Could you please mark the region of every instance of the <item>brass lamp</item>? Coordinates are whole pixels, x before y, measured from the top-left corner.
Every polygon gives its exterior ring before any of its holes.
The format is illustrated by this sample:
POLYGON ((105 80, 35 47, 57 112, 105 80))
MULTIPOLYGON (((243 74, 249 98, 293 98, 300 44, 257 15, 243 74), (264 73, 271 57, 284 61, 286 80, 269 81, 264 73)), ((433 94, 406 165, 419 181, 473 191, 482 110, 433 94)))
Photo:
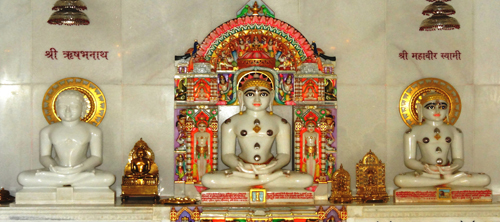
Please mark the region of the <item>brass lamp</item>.
POLYGON ((423 10, 422 15, 432 15, 431 17, 426 19, 421 23, 419 31, 448 30, 459 29, 460 25, 458 21, 454 18, 449 16, 455 14, 455 10, 452 6, 445 3, 443 3, 450 0, 426 0, 433 3, 429 5, 423 10))
POLYGON ((48 21, 49 24, 58 25, 66 25, 70 26, 75 25, 89 25, 89 20, 86 14, 79 10, 86 10, 87 8, 83 2, 79 0, 59 0, 53 5, 55 6, 51 9, 55 11, 51 16, 48 21))

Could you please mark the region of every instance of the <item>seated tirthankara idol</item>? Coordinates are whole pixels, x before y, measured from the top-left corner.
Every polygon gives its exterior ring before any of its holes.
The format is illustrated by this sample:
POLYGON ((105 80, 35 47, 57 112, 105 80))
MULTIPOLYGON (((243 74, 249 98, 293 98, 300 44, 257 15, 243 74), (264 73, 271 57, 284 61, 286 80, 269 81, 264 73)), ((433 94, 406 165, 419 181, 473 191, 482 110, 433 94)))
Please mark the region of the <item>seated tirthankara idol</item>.
POLYGON ((223 141, 222 146, 222 161, 231 169, 224 171, 207 174, 202 177, 202 183, 205 187, 212 188, 249 188, 255 186, 260 186, 264 188, 290 188, 303 189, 312 185, 313 179, 311 175, 295 172, 291 172, 280 169, 289 163, 291 156, 291 134, 289 122, 272 112, 272 104, 274 100, 274 91, 268 82, 262 79, 253 77, 255 78, 246 81, 239 90, 237 95, 240 105, 240 113, 233 116, 225 121, 221 128, 222 132, 221 137, 223 141), (276 138, 277 148, 277 156, 273 156, 271 149, 273 142, 276 138), (241 152, 237 157, 236 152, 236 138, 241 148, 241 152), (265 111, 269 106, 270 112, 265 111))
POLYGON ((80 92, 72 90, 67 90, 60 93, 57 99, 56 104, 57 113, 62 122, 52 124, 42 129, 40 133, 40 162, 45 168, 36 170, 24 171, 18 177, 19 184, 23 185, 24 191, 30 190, 28 188, 56 188, 61 187, 86 188, 104 188, 109 190, 109 186, 115 182, 115 175, 96 169, 94 169, 102 163, 102 132, 99 128, 80 120, 85 113, 86 102, 80 92), (51 156, 54 149, 55 156, 51 156), (87 155, 89 150, 90 156, 87 155))
POLYGON ((463 136, 461 130, 449 124, 444 121, 448 116, 450 104, 446 96, 435 92, 430 92, 423 97, 417 107, 419 121, 423 124, 413 126, 404 136, 404 162, 406 166, 415 171, 398 175, 393 179, 396 185, 403 188, 420 187, 431 187, 441 185, 446 185, 450 187, 482 187, 487 186, 490 182, 490 176, 483 174, 461 172, 457 171, 464 165, 464 159, 463 136), (421 159, 417 161, 417 147, 420 149, 421 159), (451 161, 447 158, 451 155, 451 161))

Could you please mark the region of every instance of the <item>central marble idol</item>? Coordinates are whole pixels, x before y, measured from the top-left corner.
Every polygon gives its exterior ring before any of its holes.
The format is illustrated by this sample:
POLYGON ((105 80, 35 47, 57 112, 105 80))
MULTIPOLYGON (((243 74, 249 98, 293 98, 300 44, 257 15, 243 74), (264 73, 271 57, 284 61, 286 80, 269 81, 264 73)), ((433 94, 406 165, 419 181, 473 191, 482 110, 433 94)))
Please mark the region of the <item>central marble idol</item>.
POLYGON ((256 76, 244 82, 237 92, 238 100, 240 104, 240 112, 226 120, 221 127, 222 149, 222 161, 231 169, 211 173, 204 175, 201 180, 203 185, 208 188, 219 188, 223 189, 238 188, 249 188, 257 186, 265 188, 301 189, 309 187, 314 183, 311 175, 281 169, 291 161, 291 128, 288 121, 272 112, 272 106, 275 92, 267 81, 256 76), (276 141, 277 155, 275 156, 270 152, 274 141, 276 141), (241 153, 236 156, 236 140, 241 148, 241 153))

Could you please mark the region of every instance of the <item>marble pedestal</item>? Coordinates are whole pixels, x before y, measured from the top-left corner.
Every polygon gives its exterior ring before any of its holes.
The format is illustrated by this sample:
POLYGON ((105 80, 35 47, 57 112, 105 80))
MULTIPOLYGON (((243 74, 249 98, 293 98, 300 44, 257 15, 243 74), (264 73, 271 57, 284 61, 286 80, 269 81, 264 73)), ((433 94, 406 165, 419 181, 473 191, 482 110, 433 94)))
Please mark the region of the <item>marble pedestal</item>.
POLYGON ((319 201, 317 200, 321 200, 328 201, 329 193, 330 190, 331 192, 331 185, 328 185, 331 183, 321 183, 317 184, 314 184, 318 186, 316 188, 314 191, 314 200, 319 201))
POLYGON ((447 189, 451 189, 450 191, 451 193, 448 198, 438 198, 438 187, 428 187, 426 188, 401 188, 394 191, 394 199, 395 203, 437 203, 442 202, 446 203, 455 202, 492 202, 492 190, 485 188, 464 187, 460 187, 444 188, 447 189))
POLYGON ((57 188, 25 188, 20 191, 16 193, 16 204, 63 204, 114 204, 116 196, 114 191, 108 188, 84 188, 62 187, 57 188))

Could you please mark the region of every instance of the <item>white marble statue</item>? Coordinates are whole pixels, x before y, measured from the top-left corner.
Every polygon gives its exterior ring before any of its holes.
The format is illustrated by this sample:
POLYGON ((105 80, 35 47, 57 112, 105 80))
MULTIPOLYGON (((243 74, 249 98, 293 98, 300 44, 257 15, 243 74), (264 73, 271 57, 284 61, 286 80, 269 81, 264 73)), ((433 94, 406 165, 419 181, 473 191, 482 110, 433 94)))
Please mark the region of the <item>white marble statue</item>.
POLYGON ((18 182, 25 188, 61 187, 66 186, 87 188, 85 187, 93 188, 102 187, 107 188, 115 182, 115 175, 96 169, 94 169, 102 163, 102 131, 98 128, 81 120, 85 113, 86 102, 80 92, 72 90, 67 90, 60 93, 57 99, 56 104, 57 113, 62 122, 52 124, 42 129, 40 133, 40 162, 46 168, 42 169, 25 171, 18 176, 18 182))
POLYGON ((293 188, 302 189, 311 186, 313 182, 312 176, 305 174, 280 169, 289 163, 291 156, 291 133, 289 123, 284 119, 272 113, 272 107, 274 91, 266 80, 255 78, 246 81, 237 93, 241 111, 225 121, 221 128, 222 154, 222 161, 231 168, 228 170, 205 174, 202 178, 202 183, 205 187, 212 188, 242 188, 260 185, 266 188, 293 188), (277 156, 273 156, 270 150, 275 139, 277 147, 277 156), (236 156, 236 138, 241 148, 241 153, 236 156), (269 106, 270 112, 266 111, 269 106))
POLYGON ((490 182, 490 176, 483 174, 461 172, 457 171, 464 166, 463 134, 460 130, 452 125, 447 124, 444 120, 448 117, 450 103, 444 95, 434 92, 430 92, 423 97, 417 107, 420 125, 416 125, 406 132, 404 136, 404 163, 410 169, 415 171, 398 175, 393 179, 396 185, 403 188, 416 187, 431 187, 440 185, 474 187, 482 187, 487 186, 490 182), (421 159, 417 160, 417 149, 420 149, 421 159), (451 156, 451 160, 447 158, 451 156))

